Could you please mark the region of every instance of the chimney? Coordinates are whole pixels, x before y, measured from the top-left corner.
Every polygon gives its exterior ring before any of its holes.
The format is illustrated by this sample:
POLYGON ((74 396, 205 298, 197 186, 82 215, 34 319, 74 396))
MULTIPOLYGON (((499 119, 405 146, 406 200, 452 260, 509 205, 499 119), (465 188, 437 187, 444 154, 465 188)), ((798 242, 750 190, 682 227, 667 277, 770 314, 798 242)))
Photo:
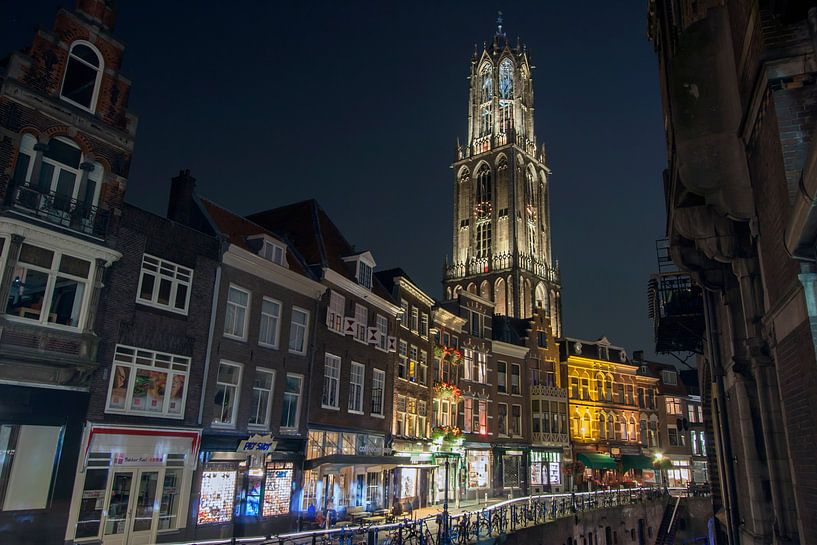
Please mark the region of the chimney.
POLYGON ((113 7, 113 0, 76 0, 76 11, 81 13, 91 20, 110 30, 113 29, 115 21, 115 13, 113 7))
POLYGON ((168 219, 175 221, 184 225, 191 226, 193 214, 193 210, 196 205, 193 199, 196 186, 196 180, 191 176, 189 168, 180 171, 178 176, 172 178, 167 214, 168 219))

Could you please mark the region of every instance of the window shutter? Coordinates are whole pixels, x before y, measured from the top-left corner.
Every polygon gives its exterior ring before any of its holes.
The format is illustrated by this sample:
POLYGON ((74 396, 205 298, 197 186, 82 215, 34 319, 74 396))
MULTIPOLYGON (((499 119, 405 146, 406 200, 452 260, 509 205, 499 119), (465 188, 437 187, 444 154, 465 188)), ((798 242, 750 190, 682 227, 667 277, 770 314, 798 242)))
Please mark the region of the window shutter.
POLYGON ((354 335, 356 330, 357 322, 354 317, 344 317, 344 329, 343 331, 344 335, 354 335))

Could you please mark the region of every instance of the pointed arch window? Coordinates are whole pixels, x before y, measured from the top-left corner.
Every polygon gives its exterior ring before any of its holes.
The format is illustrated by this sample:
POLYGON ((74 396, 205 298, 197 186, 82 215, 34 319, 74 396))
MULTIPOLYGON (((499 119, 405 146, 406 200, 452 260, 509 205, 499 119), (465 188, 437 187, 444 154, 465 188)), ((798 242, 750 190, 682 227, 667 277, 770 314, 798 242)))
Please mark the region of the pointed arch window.
POLYGON ((513 98, 514 94, 513 73, 513 66, 510 59, 506 59, 501 62, 499 70, 499 113, 500 133, 508 133, 513 127, 513 98))
POLYGON ((477 172, 476 195, 476 202, 478 207, 485 208, 480 205, 489 205, 487 210, 478 210, 478 216, 484 215, 488 212, 490 212, 490 205, 492 201, 492 182, 491 171, 487 164, 483 164, 477 172))
POLYGON ((60 94, 61 98, 90 112, 94 112, 98 96, 103 67, 101 56, 95 48, 86 42, 74 42, 71 47, 63 78, 60 94))
POLYGON ((493 75, 491 65, 486 63, 482 68, 480 74, 480 104, 479 127, 479 137, 484 136, 492 133, 493 127, 493 75))
POLYGON ((490 254, 492 239, 492 226, 490 221, 485 221, 477 225, 476 258, 487 258, 490 254))

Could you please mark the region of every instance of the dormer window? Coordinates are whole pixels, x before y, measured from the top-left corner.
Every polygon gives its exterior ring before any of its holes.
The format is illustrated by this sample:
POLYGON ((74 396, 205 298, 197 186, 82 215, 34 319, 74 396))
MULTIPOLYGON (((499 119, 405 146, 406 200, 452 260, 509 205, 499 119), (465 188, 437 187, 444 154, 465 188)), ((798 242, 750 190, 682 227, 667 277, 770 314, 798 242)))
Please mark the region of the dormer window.
POLYGON ((61 98, 92 113, 95 111, 103 69, 103 65, 101 57, 97 50, 90 44, 85 42, 75 42, 70 49, 60 93, 61 98))
POLYGON ((359 284, 368 289, 372 289, 372 267, 362 261, 358 261, 358 265, 357 280, 359 284))
POLYGON ((664 384, 673 386, 677 385, 677 375, 675 371, 665 370, 661 370, 661 380, 664 384))
POLYGON ((286 266, 285 257, 286 252, 284 247, 269 240, 264 239, 260 250, 259 255, 267 260, 282 266, 286 266))

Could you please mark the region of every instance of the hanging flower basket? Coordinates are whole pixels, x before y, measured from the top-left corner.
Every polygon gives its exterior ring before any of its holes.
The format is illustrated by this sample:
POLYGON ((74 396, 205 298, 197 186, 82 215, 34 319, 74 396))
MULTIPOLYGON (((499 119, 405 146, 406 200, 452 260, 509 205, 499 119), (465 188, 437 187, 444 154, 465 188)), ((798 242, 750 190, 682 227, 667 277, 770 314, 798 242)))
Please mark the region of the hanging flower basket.
POLYGON ((447 442, 455 442, 462 438, 462 430, 455 426, 435 426, 432 430, 432 440, 439 443, 444 441, 447 442))
POLYGON ((457 402, 461 396, 461 390, 456 385, 448 383, 439 383, 434 386, 434 394, 435 398, 443 400, 450 400, 457 402))
POLYGON ((457 349, 452 347, 448 347, 441 345, 435 345, 434 349, 434 353, 435 357, 442 360, 447 359, 454 365, 460 365, 463 360, 463 355, 461 351, 457 349))

